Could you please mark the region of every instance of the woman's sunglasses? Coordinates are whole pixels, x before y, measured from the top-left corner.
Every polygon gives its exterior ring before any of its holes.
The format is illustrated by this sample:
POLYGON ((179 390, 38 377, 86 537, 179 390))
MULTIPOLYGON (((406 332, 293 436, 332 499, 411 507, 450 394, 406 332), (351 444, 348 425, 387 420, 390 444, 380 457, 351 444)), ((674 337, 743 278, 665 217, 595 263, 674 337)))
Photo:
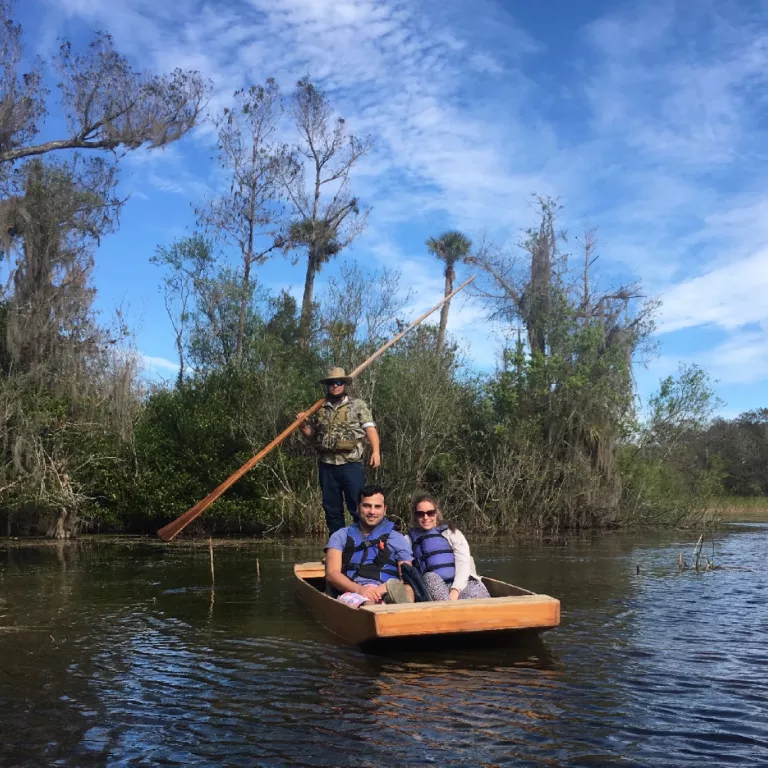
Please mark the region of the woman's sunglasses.
POLYGON ((416 513, 417 517, 421 517, 425 516, 429 517, 433 517, 436 515, 437 511, 435 508, 427 510, 417 510, 416 513))

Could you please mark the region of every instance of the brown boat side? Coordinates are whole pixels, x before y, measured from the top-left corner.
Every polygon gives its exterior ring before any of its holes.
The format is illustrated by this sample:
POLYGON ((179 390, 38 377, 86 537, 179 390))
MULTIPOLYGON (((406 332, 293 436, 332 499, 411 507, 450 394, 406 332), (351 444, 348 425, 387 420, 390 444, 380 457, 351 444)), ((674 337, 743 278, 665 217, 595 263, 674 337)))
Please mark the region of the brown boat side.
POLYGON ((502 597, 450 602, 363 606, 358 610, 376 615, 376 633, 378 637, 412 636, 523 629, 548 629, 558 625, 560 620, 560 602, 546 595, 524 595, 513 597, 502 597))
POLYGON ((363 606, 356 610, 329 597, 321 590, 324 583, 324 569, 322 563, 303 563, 293 567, 299 583, 299 595, 316 618, 331 631, 349 642, 360 643, 379 638, 409 637, 523 630, 527 629, 544 630, 558 626, 560 619, 560 605, 559 600, 492 579, 482 579, 493 597, 466 601, 432 602, 411 604, 363 606))
MULTIPOLYGON (((350 607, 330 597, 310 583, 299 572, 296 566, 295 571, 298 577, 298 584, 299 596, 316 619, 331 632, 347 642, 355 644, 363 643, 376 638, 376 620, 374 615, 350 607)), ((325 575, 321 572, 320 579, 325 575)))

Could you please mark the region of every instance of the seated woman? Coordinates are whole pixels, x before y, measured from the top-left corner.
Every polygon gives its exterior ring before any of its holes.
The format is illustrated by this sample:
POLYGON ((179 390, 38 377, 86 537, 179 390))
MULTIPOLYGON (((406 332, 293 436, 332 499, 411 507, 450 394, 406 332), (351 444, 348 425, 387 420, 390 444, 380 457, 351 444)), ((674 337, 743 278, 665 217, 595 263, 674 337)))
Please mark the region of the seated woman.
POLYGON ((466 538, 455 526, 444 522, 439 500, 428 494, 422 494, 415 497, 412 506, 414 527, 408 533, 413 550, 413 564, 422 575, 432 599, 436 601, 478 598, 489 598, 490 594, 478 576, 466 538))

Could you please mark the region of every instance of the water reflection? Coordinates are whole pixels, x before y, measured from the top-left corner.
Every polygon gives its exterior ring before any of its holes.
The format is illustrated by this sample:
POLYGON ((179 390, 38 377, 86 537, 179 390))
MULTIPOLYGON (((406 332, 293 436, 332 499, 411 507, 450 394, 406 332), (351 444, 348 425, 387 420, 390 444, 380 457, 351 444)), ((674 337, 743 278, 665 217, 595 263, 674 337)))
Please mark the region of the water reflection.
MULTIPOLYGON (((140 542, 125 545, 8 549, 0 554, 0 726, 0 763, 11 765, 600 765, 757 764, 768 762, 764 713, 768 707, 766 578, 762 569, 679 575, 674 567, 681 537, 613 537, 560 542, 555 546, 481 542, 474 547, 483 572, 563 599, 563 627, 540 638, 496 647, 414 650, 401 646, 382 655, 346 647, 325 632, 295 603, 290 564, 316 556, 316 546, 216 547, 216 593, 212 601, 207 547, 186 545, 168 548, 140 542)), ((718 562, 737 565, 766 562, 768 528, 754 525, 724 534, 718 544, 718 562)))

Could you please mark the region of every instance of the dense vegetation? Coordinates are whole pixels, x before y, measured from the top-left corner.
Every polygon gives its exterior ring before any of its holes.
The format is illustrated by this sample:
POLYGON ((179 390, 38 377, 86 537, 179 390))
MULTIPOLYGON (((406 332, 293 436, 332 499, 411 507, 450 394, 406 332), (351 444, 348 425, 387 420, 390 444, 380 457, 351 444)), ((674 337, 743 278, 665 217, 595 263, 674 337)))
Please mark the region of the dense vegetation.
MULTIPOLYGON (((207 87, 194 72, 142 78, 114 51, 109 36, 99 35, 83 56, 63 45, 58 61, 61 99, 72 134, 59 140, 35 144, 47 106, 40 71, 21 73, 21 30, 11 22, 8 0, 0 0, 3 15, 0 130, 0 233, 9 276, 0 300, 0 521, 7 535, 41 533, 61 537, 84 530, 153 531, 203 497, 321 395, 316 379, 332 363, 352 368, 407 322, 406 306, 422 304, 402 290, 396 272, 371 273, 347 258, 322 295, 315 295, 315 278, 324 265, 341 254, 365 226, 366 207, 351 191, 354 167, 371 146, 370 139, 351 136, 323 93, 305 77, 287 99, 272 81, 235 94, 232 107, 215 118, 221 169, 230 181, 228 193, 196 209, 198 231, 173 243, 160 243, 154 255, 175 337, 180 372, 173 386, 145 388, 122 319, 106 329, 95 320, 90 278, 99 238, 115 228, 121 203, 115 192, 119 154, 177 140, 198 122, 207 87), (301 306, 289 294, 272 295, 258 283, 258 266, 280 252, 305 261, 306 276, 301 306), (294 127, 294 144, 277 143, 277 127, 288 118, 294 127)), ((640 416, 631 367, 649 353, 656 304, 642 301, 639 285, 594 291, 595 240, 591 232, 569 243, 558 227, 558 204, 539 198, 536 219, 514 249, 503 250, 450 230, 425 244, 450 293, 461 269, 479 274, 473 291, 488 313, 489 329, 501 350, 498 368, 488 375, 475 372, 446 331, 451 306, 406 338, 356 382, 357 392, 371 403, 381 432, 383 464, 376 479, 390 489, 394 513, 403 514, 415 489, 428 489, 444 498, 452 518, 468 530, 557 532, 562 529, 691 523, 699 519, 717 493, 756 495, 767 493, 768 410, 745 414, 734 421, 712 420, 717 404, 705 373, 693 366, 664 381, 640 416)), ((295 436, 229 491, 198 523, 210 531, 269 535, 319 533, 324 529, 312 455, 295 436)))

